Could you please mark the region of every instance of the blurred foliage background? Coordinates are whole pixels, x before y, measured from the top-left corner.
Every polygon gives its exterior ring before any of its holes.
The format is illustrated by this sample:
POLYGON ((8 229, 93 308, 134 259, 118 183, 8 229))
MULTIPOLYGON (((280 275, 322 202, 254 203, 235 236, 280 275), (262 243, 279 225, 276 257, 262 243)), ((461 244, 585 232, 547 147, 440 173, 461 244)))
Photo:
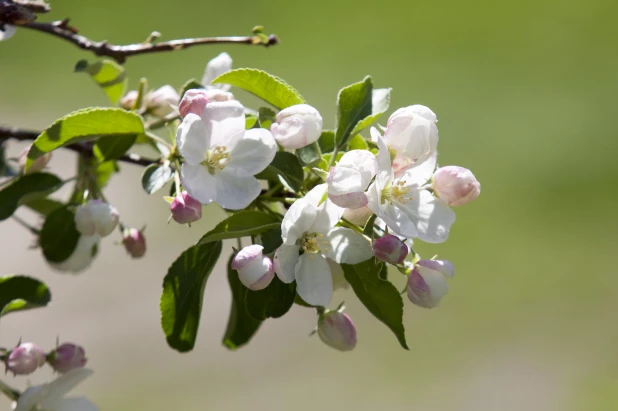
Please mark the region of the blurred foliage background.
MULTIPOLYGON (((376 87, 394 87, 391 109, 417 103, 428 105, 439 115, 440 164, 469 167, 483 185, 479 200, 459 209, 449 242, 439 245, 416 244, 423 257, 437 254, 455 263, 457 274, 440 308, 426 311, 407 303, 405 317, 410 353, 401 350, 395 338, 363 308, 350 291, 336 294, 333 306, 345 299, 358 328, 359 344, 353 353, 339 354, 308 335, 316 322, 313 311, 296 306, 283 320, 267 322, 250 345, 233 354, 220 345, 230 299, 222 260, 207 287, 200 332, 194 352, 182 355, 168 349, 160 329, 158 303, 163 275, 177 255, 217 222, 222 213, 211 207, 205 220, 190 228, 166 224, 168 209, 158 194, 149 198, 139 187, 140 168, 126 165, 109 187, 107 198, 119 208, 125 225, 147 225, 148 253, 144 260, 132 261, 107 238, 91 270, 75 278, 51 272, 38 251, 28 250, 33 238, 12 221, 2 223, 0 273, 29 273, 52 286, 53 307, 9 316, 1 322, 0 345, 10 346, 20 337, 51 349, 57 336, 85 345, 95 375, 77 390, 89 396, 104 410, 231 410, 251 408, 276 410, 351 409, 496 410, 618 410, 618 287, 616 264, 618 217, 618 136, 613 122, 618 114, 618 4, 615 0, 467 1, 384 1, 376 3, 315 0, 311 2, 195 1, 154 2, 145 0, 90 2, 68 0, 52 2, 53 12, 44 19, 69 18, 88 37, 120 44, 141 42, 155 29, 168 39, 197 36, 246 35, 259 23, 282 40, 277 47, 217 46, 131 58, 126 65, 133 88, 143 75, 153 88, 169 83, 179 88, 188 78, 200 77, 207 61, 223 50, 234 57, 234 66, 261 68, 285 79, 322 113, 326 126, 334 126, 337 90, 371 73, 376 87)), ((39 33, 20 29, 12 40, 0 44, 0 123, 39 129, 74 109, 107 103, 105 97, 86 75, 71 72, 77 59, 94 57, 69 44, 39 33)), ((53 158, 51 167, 67 176, 74 172, 72 153, 60 153, 53 158)), ((34 375, 32 383, 48 379, 52 373, 34 375)), ((24 387, 25 379, 7 378, 9 383, 24 387)))

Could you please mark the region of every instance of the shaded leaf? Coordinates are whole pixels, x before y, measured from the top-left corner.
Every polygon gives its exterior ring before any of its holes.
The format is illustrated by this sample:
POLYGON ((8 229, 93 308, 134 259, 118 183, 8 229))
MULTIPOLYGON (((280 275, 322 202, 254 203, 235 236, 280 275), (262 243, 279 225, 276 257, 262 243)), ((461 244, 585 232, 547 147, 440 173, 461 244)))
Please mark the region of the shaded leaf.
POLYGON ((94 146, 94 153, 98 160, 102 162, 116 159, 124 155, 133 145, 137 139, 137 135, 121 135, 117 136, 105 136, 98 139, 94 146))
POLYGON ((144 169, 142 176, 142 185, 144 189, 147 194, 152 194, 157 191, 161 189, 165 184, 173 178, 174 174, 174 170, 167 164, 160 165, 152 164, 144 169))
POLYGON ((105 59, 90 63, 85 60, 80 60, 75 67, 75 72, 87 72, 91 77, 103 90, 109 99, 112 105, 116 105, 125 92, 127 84, 126 69, 114 61, 105 59))
POLYGON ((312 167, 317 165, 321 158, 321 152, 319 144, 315 142, 311 144, 296 150, 296 154, 300 161, 303 166, 312 167))
POLYGON ((348 150, 368 150, 368 145, 364 138, 360 135, 357 134, 349 140, 348 146, 348 150))
POLYGON ((19 275, 0 276, 0 317, 9 313, 24 310, 46 306, 51 301, 51 294, 47 285, 36 279, 30 277, 19 275))
POLYGON ((213 229, 204 235, 199 241, 197 245, 201 245, 222 240, 256 235, 266 231, 280 227, 280 222, 275 216, 257 211, 242 211, 232 215, 221 222, 213 229))
POLYGON ((14 213, 19 206, 36 198, 44 197, 60 188, 64 184, 57 176, 46 173, 33 173, 15 179, 7 186, 0 190, 0 221, 7 219, 14 213))
POLYGON ((258 118, 261 128, 270 129, 271 125, 276 119, 276 112, 268 107, 260 107, 258 111, 258 118))
POLYGON ((190 79, 183 85, 180 96, 181 99, 188 90, 195 89, 202 89, 205 87, 196 79, 190 79))
POLYGON ((388 110, 390 103, 390 98, 391 88, 383 88, 381 89, 373 89, 372 96, 372 103, 371 114, 356 124, 351 134, 353 136, 374 123, 388 110))
POLYGON ((335 132, 332 130, 323 130, 321 135, 318 141, 319 146, 323 154, 324 153, 330 153, 334 151, 335 145, 335 132))
POLYGON ((287 313, 293 304, 296 294, 296 283, 284 284, 276 275, 266 289, 255 291, 249 290, 246 295, 246 310, 251 317, 257 320, 264 320, 268 318, 278 318, 287 313))
POLYGON ((111 161, 106 161, 98 164, 95 169, 97 185, 101 189, 106 186, 109 181, 115 172, 121 171, 116 161, 110 160, 111 161))
POLYGON ((59 208, 64 207, 64 204, 52 199, 48 198, 37 198, 39 199, 34 199, 24 203, 24 207, 25 206, 38 213, 44 216, 48 216, 50 213, 59 208))
POLYGON ((261 245, 264 247, 263 254, 269 254, 275 251, 282 244, 281 229, 280 225, 275 228, 264 232, 256 237, 256 243, 261 245))
POLYGON ((371 77, 367 76, 363 81, 348 86, 340 90, 338 97, 337 107, 338 111, 337 120, 337 127, 335 135, 335 142, 339 148, 345 146, 357 124, 372 114, 372 94, 373 86, 371 77))
POLYGON ((294 154, 282 151, 278 151, 270 165, 264 170, 255 176, 256 178, 269 180, 278 182, 280 176, 284 181, 293 191, 297 192, 301 190, 304 180, 304 172, 298 158, 294 154))
POLYGON ((71 256, 77 245, 80 235, 76 228, 74 219, 76 215, 66 207, 54 209, 46 218, 40 233, 39 244, 47 261, 55 263, 59 263, 66 260, 71 256))

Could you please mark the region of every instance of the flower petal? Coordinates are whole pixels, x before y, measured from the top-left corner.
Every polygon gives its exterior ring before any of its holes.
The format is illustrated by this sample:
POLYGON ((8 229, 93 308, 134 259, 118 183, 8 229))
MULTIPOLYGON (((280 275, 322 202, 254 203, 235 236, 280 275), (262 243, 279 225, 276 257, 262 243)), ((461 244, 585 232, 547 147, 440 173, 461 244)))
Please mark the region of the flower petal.
POLYGON ((197 165, 206 159, 207 152, 209 148, 209 136, 207 130, 206 125, 198 115, 191 113, 184 118, 177 131, 176 138, 178 149, 185 159, 186 163, 193 165, 197 165))
POLYGON ((212 81, 219 76, 232 69, 232 60, 228 53, 223 52, 216 57, 209 61, 206 66, 204 74, 202 79, 202 83, 204 86, 208 86, 225 90, 229 90, 231 86, 226 84, 221 84, 211 85, 212 81))
POLYGON ((436 168, 437 158, 437 151, 435 151, 424 161, 415 163, 402 173, 400 178, 398 179, 406 182, 405 186, 414 186, 419 187, 425 184, 431 179, 436 168))
POLYGON ((329 198, 331 202, 340 207, 350 209, 352 210, 357 209, 364 207, 368 204, 368 200, 366 194, 361 191, 359 192, 354 192, 341 195, 337 195, 329 194, 329 198))
POLYGON ((243 170, 226 167, 226 168, 215 174, 214 178, 216 181, 216 197, 215 202, 223 208, 231 210, 239 210, 246 207, 259 196, 261 189, 259 181, 254 177, 243 170))
POLYGON ((369 188, 367 193, 368 201, 367 207, 383 220, 388 227, 396 234, 403 237, 416 237, 418 233, 416 227, 408 215, 398 208, 398 206, 387 202, 381 203, 381 195, 378 189, 378 183, 376 180, 369 188))
POLYGON ((418 190, 406 204, 397 204, 402 210, 416 226, 418 233, 418 238, 429 243, 443 243, 448 237, 451 225, 455 222, 455 213, 444 201, 434 196, 426 190, 418 190))
POLYGON ((333 287, 332 278, 329 265, 326 260, 322 255, 311 253, 305 253, 300 257, 295 269, 298 294, 304 301, 311 305, 318 306, 327 306, 332 301, 333 287))
POLYGON ((193 165, 186 163, 184 163, 181 168, 181 178, 183 187, 189 194, 193 198, 203 204, 208 204, 216 200, 217 182, 205 166, 199 165, 193 165))
POLYGON ((327 258, 326 260, 330 268, 333 282, 333 290, 346 289, 350 288, 349 282, 345 279, 344 272, 341 266, 330 258, 327 258))
POLYGON ((292 283, 295 279, 295 268, 299 260, 299 255, 300 247, 297 245, 286 245, 284 244, 279 247, 275 253, 273 263, 275 272, 281 281, 285 283, 292 283))
POLYGON ((356 169, 361 174, 362 180, 362 191, 368 186, 372 178, 376 175, 378 166, 376 156, 368 150, 351 150, 343 155, 337 165, 356 169))
POLYGON ((324 198, 326 194, 327 186, 326 184, 320 184, 309 191, 304 198, 312 204, 317 207, 316 219, 313 224, 309 229, 308 232, 325 233, 339 221, 344 211, 344 209, 336 205, 327 199, 317 206, 324 198))
POLYGON ((315 222, 317 211, 316 207, 309 203, 305 198, 301 198, 293 203, 283 218, 281 228, 283 242, 288 245, 294 245, 302 236, 315 222))
POLYGON ((220 146, 226 147, 227 151, 231 151, 244 134, 245 130, 245 123, 244 108, 237 100, 231 100, 220 102, 212 102, 207 105, 202 114, 202 118, 206 126, 206 131, 209 137, 209 148, 220 146))
POLYGON ((230 161, 227 166, 228 167, 243 169, 249 174, 254 175, 265 169, 273 160, 277 150, 277 145, 270 131, 262 128, 247 130, 237 144, 230 154, 230 161))
POLYGON ((59 376, 53 381, 45 385, 45 392, 43 402, 43 409, 49 409, 44 405, 47 403, 54 403, 62 398, 76 386, 93 374, 92 370, 85 368, 77 368, 59 376))
POLYGON ((351 264, 356 264, 373 257, 373 253, 370 242, 362 235, 350 229, 341 227, 334 227, 326 234, 325 239, 328 243, 326 252, 326 256, 338 263, 351 264))
POLYGON ((341 166, 334 166, 336 167, 331 167, 327 177, 328 191, 329 195, 333 195, 338 196, 347 194, 353 192, 363 192, 366 188, 368 184, 364 185, 364 181, 363 176, 359 170, 352 168, 341 166))

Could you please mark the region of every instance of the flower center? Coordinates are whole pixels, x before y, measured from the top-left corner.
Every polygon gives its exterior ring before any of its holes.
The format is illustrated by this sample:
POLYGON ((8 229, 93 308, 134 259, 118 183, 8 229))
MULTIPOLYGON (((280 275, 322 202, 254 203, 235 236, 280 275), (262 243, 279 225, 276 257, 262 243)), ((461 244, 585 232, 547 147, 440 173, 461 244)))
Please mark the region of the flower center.
POLYGON ((396 200, 400 203, 404 204, 413 197, 405 197, 409 190, 410 189, 404 186, 406 182, 405 180, 401 180, 394 184, 390 184, 382 190, 382 203, 388 202, 391 203, 396 200))
POLYGON ((306 253, 313 253, 311 254, 322 252, 328 250, 325 246, 327 243, 327 241, 323 241, 323 234, 317 233, 305 233, 301 239, 300 245, 302 250, 306 253))
POLYGON ((213 176, 219 171, 223 170, 230 160, 230 155, 225 146, 218 146, 213 149, 207 151, 206 160, 201 163, 203 165, 207 167, 209 171, 213 176))

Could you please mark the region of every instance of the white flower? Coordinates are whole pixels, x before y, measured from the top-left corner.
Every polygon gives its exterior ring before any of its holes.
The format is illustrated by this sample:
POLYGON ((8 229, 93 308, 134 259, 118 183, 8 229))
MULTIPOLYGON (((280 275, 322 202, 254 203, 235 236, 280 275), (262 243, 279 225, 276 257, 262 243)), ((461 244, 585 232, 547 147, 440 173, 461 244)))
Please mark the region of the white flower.
POLYGON ((98 235, 104 237, 112 233, 118 224, 119 220, 119 213, 115 207, 99 199, 94 199, 78 207, 75 214, 75 222, 77 231, 86 236, 98 235))
POLYGON ((223 52, 216 57, 209 61, 206 67, 202 80, 202 84, 208 89, 212 88, 219 89, 225 91, 229 90, 232 86, 225 84, 217 84, 213 85, 211 84, 213 80, 226 72, 230 71, 232 68, 232 60, 228 53, 223 52))
POLYGON ((276 152, 276 143, 270 132, 264 129, 253 129, 245 131, 244 107, 237 100, 208 103, 201 116, 191 113, 186 116, 178 129, 176 137, 179 150, 185 160, 182 166, 181 175, 183 185, 190 196, 204 204, 214 202, 227 209, 236 210, 246 208, 259 194, 262 188, 254 175, 265 169, 272 161, 276 152))
POLYGON ((375 157, 371 152, 364 150, 351 150, 343 155, 335 167, 331 167, 327 178, 328 190, 328 195, 330 200, 337 205, 344 208, 357 209, 366 206, 368 202, 365 192, 371 181, 376 174, 377 170, 377 161, 375 157))
POLYGON ((262 254, 263 246, 255 244, 243 248, 237 253, 232 262, 231 268, 238 271, 239 278, 243 285, 252 290, 260 290, 266 288, 270 283, 274 276, 273 263, 269 257, 262 254))
POLYGON ((11 25, 5 24, 3 28, 0 28, 0 41, 6 40, 13 36, 15 34, 16 28, 15 26, 11 25))
POLYGON ((439 305, 442 298, 448 293, 449 286, 445 278, 454 276, 454 267, 449 261, 441 260, 420 260, 414 267, 408 278, 407 287, 407 294, 411 302, 418 306, 425 308, 433 308, 439 305))
POLYGON ((12 406, 13 411, 36 411, 40 410, 49 411, 98 411, 97 407, 87 399, 82 397, 63 398, 67 393, 93 373, 93 371, 83 368, 79 368, 61 375, 52 382, 40 385, 29 387, 12 406))
POLYGON ((76 248, 69 258, 59 263, 52 263, 51 267, 59 271, 68 272, 76 274, 88 268, 94 259, 100 238, 98 235, 89 236, 81 235, 78 241, 76 248))
POLYGON ((165 117, 175 111, 176 107, 179 103, 180 97, 175 89, 171 85, 166 85, 148 93, 145 97, 146 106, 156 117, 165 117))
POLYGON ((282 233, 283 245, 276 251, 274 264, 276 274, 285 283, 297 282, 297 292, 304 301, 315 306, 326 306, 331 302, 333 291, 333 280, 327 257, 337 263, 354 264, 364 261, 372 257, 370 242, 360 234, 350 229, 336 226, 344 210, 327 199, 319 205, 326 194, 326 183, 315 187, 305 197, 294 202, 286 214, 282 222, 282 233))
POLYGON ((389 151, 383 139, 375 128, 371 128, 372 137, 377 141, 380 151, 378 155, 378 173, 367 194, 369 202, 368 206, 397 235, 410 238, 417 238, 430 243, 440 243, 446 241, 451 226, 455 220, 455 212, 442 200, 435 197, 422 186, 431 178, 436 165, 437 151, 425 161, 416 163, 396 177, 392 167, 389 151))
POLYGON ((271 131, 278 144, 287 149, 296 149, 304 147, 313 143, 318 140, 321 134, 323 122, 322 118, 318 111, 312 106, 305 104, 298 104, 284 109, 277 114, 276 120, 271 126, 271 131))

